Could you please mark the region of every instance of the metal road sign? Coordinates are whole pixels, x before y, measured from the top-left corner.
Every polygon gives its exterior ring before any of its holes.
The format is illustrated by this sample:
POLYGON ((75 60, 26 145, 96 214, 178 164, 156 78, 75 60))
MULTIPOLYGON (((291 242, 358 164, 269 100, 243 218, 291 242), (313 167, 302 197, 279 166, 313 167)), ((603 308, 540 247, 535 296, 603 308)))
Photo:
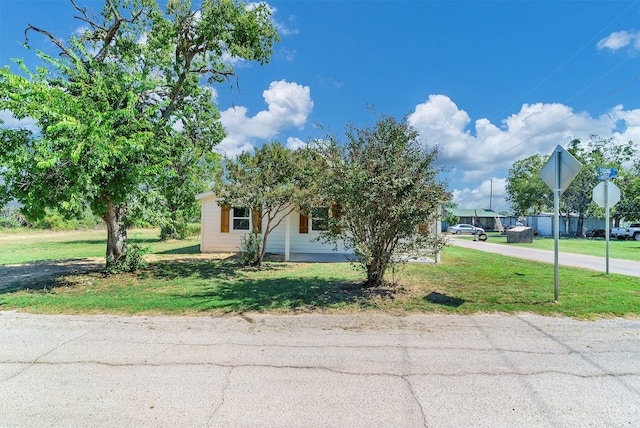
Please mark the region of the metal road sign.
POLYGON ((597 185, 593 190, 593 194, 592 199, 601 207, 605 207, 605 226, 606 256, 606 273, 609 274, 609 250, 610 228, 610 207, 618 203, 620 199, 620 189, 613 183, 609 181, 609 178, 606 178, 597 185))
POLYGON ((559 292, 559 201, 561 193, 567 188, 582 168, 582 164, 569 153, 562 146, 558 145, 547 162, 540 171, 540 175, 544 182, 553 190, 554 198, 554 220, 553 224, 554 232, 554 299, 557 303, 559 292))
POLYGON ((604 168, 598 168, 599 179, 601 180, 605 180, 613 178, 616 178, 618 175, 618 170, 615 168, 606 168, 602 167, 604 168))
POLYGON ((568 152, 562 146, 558 145, 545 165, 540 169, 540 175, 543 181, 553 190, 560 189, 560 193, 564 192, 582 168, 582 164, 577 160, 568 152), (556 183, 556 176, 558 173, 559 183, 556 183), (555 188, 556 184, 560 184, 558 188, 555 188))
POLYGON ((619 202, 621 196, 620 189, 613 183, 609 181, 608 185, 604 182, 600 182, 593 190, 593 201, 601 207, 606 207, 604 205, 613 206, 619 202), (608 198, 607 195, 607 190, 608 192, 608 198))

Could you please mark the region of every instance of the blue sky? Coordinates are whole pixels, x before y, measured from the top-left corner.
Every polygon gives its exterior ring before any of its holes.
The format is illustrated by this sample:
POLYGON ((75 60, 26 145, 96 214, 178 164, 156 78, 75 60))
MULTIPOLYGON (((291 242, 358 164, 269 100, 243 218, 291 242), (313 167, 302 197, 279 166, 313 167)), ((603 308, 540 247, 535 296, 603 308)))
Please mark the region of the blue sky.
MULTIPOLYGON (((504 188, 509 167, 517 160, 537 153, 549 154, 556 145, 593 134, 621 143, 633 140, 640 149, 640 0, 514 1, 276 1, 268 2, 281 35, 270 64, 236 63, 240 90, 222 84, 216 88, 216 101, 228 134, 218 149, 230 155, 276 140, 293 147, 325 134, 318 125, 341 137, 348 122, 362 128, 376 122, 367 106, 372 104, 379 113, 407 119, 420 133, 421 142, 440 149, 439 165, 445 168, 443 175, 460 208, 508 209, 504 188)), ((26 22, 66 37, 82 24, 73 18, 69 0, 0 0, 0 64, 10 64, 9 58, 31 55, 20 47, 26 22)), ((99 10, 102 1, 78 0, 79 4, 99 10)), ((31 36, 36 45, 47 46, 35 33, 31 36)), ((12 120, 0 111, 0 116, 10 125, 12 120)))

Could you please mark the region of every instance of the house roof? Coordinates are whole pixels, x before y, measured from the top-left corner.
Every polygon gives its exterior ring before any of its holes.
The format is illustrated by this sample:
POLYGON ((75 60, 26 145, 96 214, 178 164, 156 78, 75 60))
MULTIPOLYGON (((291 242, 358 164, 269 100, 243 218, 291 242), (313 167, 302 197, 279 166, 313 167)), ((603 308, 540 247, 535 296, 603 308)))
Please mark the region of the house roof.
POLYGON ((454 208, 452 209, 447 209, 447 211, 457 217, 467 217, 486 218, 505 217, 492 210, 480 209, 468 209, 454 208))
POLYGON ((452 209, 448 209, 448 212, 453 215, 457 217, 475 217, 475 209, 465 209, 456 208, 452 209))
POLYGON ((215 194, 213 190, 212 190, 205 192, 195 195, 195 199, 197 200, 201 200, 211 196, 215 196, 215 194))

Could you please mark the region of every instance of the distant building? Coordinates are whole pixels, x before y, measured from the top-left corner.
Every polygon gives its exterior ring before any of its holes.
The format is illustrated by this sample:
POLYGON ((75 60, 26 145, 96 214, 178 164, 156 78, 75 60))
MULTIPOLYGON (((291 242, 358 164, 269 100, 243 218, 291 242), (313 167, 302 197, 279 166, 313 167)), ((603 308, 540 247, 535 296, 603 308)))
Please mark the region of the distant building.
MULTIPOLYGON (((474 209, 454 208, 452 209, 446 209, 446 215, 457 217, 457 223, 470 224, 479 227, 481 227, 487 231, 498 231, 502 232, 504 229, 518 224, 518 219, 513 216, 508 216, 491 210, 483 209, 474 209)), ((443 231, 451 224, 443 223, 443 231)))

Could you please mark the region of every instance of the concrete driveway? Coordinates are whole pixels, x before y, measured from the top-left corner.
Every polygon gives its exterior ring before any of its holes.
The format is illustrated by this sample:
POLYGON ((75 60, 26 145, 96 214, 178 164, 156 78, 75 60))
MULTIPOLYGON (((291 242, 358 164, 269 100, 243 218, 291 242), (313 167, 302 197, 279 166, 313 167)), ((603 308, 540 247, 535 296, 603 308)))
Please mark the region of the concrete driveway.
MULTIPOLYGON (((449 236, 449 241, 452 245, 524 259, 549 263, 554 264, 554 251, 535 249, 520 246, 512 245, 497 244, 486 241, 475 241, 449 236)), ((563 253, 560 242, 559 261, 559 265, 583 268, 602 272, 606 272, 606 261, 605 257, 599 257, 569 253, 563 253)), ((631 276, 640 276, 640 261, 634 261, 610 258, 609 263, 609 272, 631 276)), ((603 242, 603 255, 605 250, 603 242)))
POLYGON ((614 319, 588 322, 559 317, 484 315, 472 316, 416 315, 401 317, 371 314, 274 316, 255 314, 222 318, 196 317, 47 316, 0 311, 0 427, 476 427, 535 427, 640 426, 640 320, 614 319))

